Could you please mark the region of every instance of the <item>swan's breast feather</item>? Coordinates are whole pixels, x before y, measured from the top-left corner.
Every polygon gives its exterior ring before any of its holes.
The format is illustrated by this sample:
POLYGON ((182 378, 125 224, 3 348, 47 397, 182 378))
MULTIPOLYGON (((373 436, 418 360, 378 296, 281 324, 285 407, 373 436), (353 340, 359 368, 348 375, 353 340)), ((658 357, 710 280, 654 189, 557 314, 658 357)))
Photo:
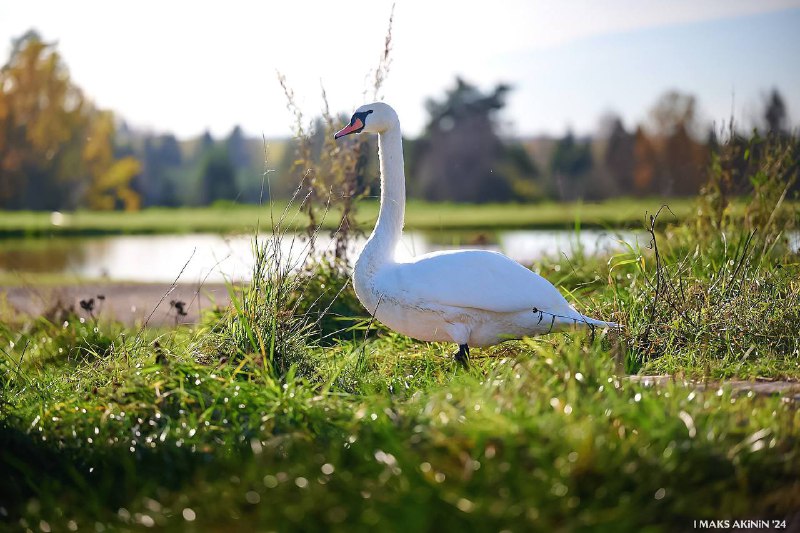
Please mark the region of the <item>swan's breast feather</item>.
POLYGON ((478 309, 495 312, 513 312, 535 308, 556 313, 568 312, 570 306, 556 288, 542 277, 500 253, 482 250, 461 250, 426 254, 406 263, 397 263, 382 269, 378 276, 376 288, 385 293, 416 307, 447 306, 478 309))

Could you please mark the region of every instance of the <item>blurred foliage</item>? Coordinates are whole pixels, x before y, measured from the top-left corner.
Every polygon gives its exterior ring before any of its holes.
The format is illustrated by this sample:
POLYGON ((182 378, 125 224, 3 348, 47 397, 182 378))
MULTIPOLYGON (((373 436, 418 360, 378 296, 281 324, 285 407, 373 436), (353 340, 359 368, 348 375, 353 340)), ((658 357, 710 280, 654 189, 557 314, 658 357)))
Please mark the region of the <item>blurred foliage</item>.
POLYGON ((796 199, 800 183, 800 139, 785 132, 770 132, 763 136, 755 130, 750 138, 746 138, 738 134, 731 123, 721 146, 717 146, 712 154, 707 181, 701 191, 698 213, 695 222, 702 231, 729 231, 735 229, 756 233, 758 241, 762 242, 765 249, 780 244, 800 223, 796 199), (745 198, 744 217, 739 216, 734 205, 734 198, 745 198))
POLYGON ((84 206, 92 209, 139 208, 139 197, 130 187, 131 179, 139 172, 139 161, 130 157, 117 158, 114 153, 115 134, 113 117, 110 112, 98 111, 71 80, 67 69, 53 44, 43 42, 36 32, 31 31, 14 41, 10 58, 0 71, 0 208, 66 209, 84 206))
POLYGON ((333 117, 328 108, 327 98, 323 88, 323 101, 325 106, 322 119, 316 119, 306 126, 304 113, 296 103, 294 94, 282 75, 280 81, 287 99, 287 105, 294 117, 295 137, 293 147, 287 154, 293 158, 288 171, 295 188, 291 198, 300 198, 300 209, 307 217, 306 233, 313 248, 316 235, 323 224, 333 226, 331 233, 334 243, 333 255, 335 259, 346 260, 351 239, 358 231, 355 219, 356 201, 366 196, 370 189, 369 184, 377 175, 374 161, 370 167, 370 154, 374 152, 374 144, 369 143, 368 136, 356 135, 337 141, 332 137, 344 117, 333 117), (334 221, 331 225, 328 216, 334 221))
POLYGON ((110 112, 102 112, 97 114, 90 126, 90 130, 83 149, 83 159, 91 177, 86 194, 86 204, 90 209, 107 210, 115 209, 120 201, 126 210, 137 210, 140 205, 140 198, 132 189, 130 185, 132 177, 138 173, 141 167, 139 161, 132 157, 115 158, 111 141, 114 137, 114 128, 113 117, 110 112))

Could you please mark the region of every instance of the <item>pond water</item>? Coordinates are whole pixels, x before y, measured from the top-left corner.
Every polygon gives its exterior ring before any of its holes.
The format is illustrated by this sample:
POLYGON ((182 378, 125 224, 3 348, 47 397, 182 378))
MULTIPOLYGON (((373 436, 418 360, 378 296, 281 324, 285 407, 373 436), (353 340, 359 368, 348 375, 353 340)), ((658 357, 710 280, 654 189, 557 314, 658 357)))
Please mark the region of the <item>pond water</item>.
MULTIPOLYGON (((54 273, 76 278, 106 278, 116 280, 148 282, 173 282, 179 275, 182 282, 211 282, 248 280, 253 264, 252 235, 185 234, 181 235, 150 235, 0 240, 0 272, 18 273, 22 276, 34 273, 54 273)), ((642 233, 623 231, 617 232, 596 230, 570 231, 536 230, 515 230, 490 233, 407 232, 397 249, 397 258, 404 259, 432 251, 461 248, 479 248, 500 251, 526 265, 547 256, 572 255, 579 249, 588 254, 620 252, 626 250, 624 242, 645 247, 648 238, 642 233)), ((301 236, 289 235, 282 240, 283 255, 297 265, 308 252, 308 241, 301 236)), ((315 249, 319 252, 330 251, 333 245, 330 235, 324 232, 316 237, 315 249)), ((366 237, 355 240, 349 257, 356 257, 366 241, 366 237)))

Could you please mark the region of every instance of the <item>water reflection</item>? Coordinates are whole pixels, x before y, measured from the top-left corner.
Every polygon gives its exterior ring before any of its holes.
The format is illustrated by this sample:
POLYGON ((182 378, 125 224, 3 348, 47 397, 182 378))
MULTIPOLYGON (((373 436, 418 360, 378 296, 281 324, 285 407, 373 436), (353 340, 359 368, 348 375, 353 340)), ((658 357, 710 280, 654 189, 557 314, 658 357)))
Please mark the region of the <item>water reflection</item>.
MULTIPOLYGON (((156 235, 8 240, 0 242, 0 271, 27 273, 56 273, 78 278, 104 278, 133 281, 170 282, 178 277, 185 282, 247 280, 253 264, 252 237, 248 235, 222 236, 214 234, 191 234, 187 235, 156 235)), ((401 260, 432 251, 468 247, 501 251, 523 264, 529 264, 545 256, 568 255, 579 249, 588 254, 608 253, 623 250, 622 240, 635 245, 638 238, 644 245, 645 239, 635 232, 617 232, 585 230, 581 232, 542 230, 518 230, 501 232, 441 233, 407 232, 398 247, 397 256, 401 260)), ((289 235, 282 242, 283 255, 294 263, 300 263, 308 252, 308 241, 302 237, 289 235)), ((330 236, 324 233, 317 237, 315 247, 318 252, 329 251, 334 247, 330 236)), ((350 255, 355 258, 366 241, 364 237, 353 244, 350 255)))
POLYGON ((81 263, 84 259, 84 249, 80 246, 76 246, 72 239, 31 239, 23 240, 0 241, 0 271, 14 271, 36 273, 61 272, 69 270, 72 265, 81 263))

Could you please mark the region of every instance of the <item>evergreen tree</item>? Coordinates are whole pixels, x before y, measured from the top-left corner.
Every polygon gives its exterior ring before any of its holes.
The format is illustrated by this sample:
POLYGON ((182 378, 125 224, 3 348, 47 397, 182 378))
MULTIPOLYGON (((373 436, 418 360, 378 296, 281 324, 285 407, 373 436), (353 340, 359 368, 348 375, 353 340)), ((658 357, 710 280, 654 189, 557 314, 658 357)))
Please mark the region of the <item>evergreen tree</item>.
POLYGON ((248 150, 247 141, 244 136, 242 129, 237 124, 233 129, 225 141, 230 160, 235 169, 240 170, 250 168, 251 164, 250 159, 250 155, 248 150))
POLYGON ((616 116, 611 123, 604 159, 605 167, 619 190, 624 191, 628 194, 633 190, 635 161, 634 155, 635 149, 635 135, 627 132, 620 118, 616 116))
POLYGON ((782 97, 776 88, 771 91, 766 105, 764 115, 764 120, 767 131, 767 133, 786 134, 788 120, 786 106, 782 97))
POLYGON ((513 151, 508 148, 498 135, 495 114, 505 106, 505 97, 510 87, 503 84, 497 85, 490 93, 484 93, 474 86, 459 78, 454 88, 447 93, 442 101, 429 100, 426 105, 430 118, 422 139, 415 143, 410 153, 410 174, 417 179, 413 188, 428 200, 441 200, 474 202, 505 201, 520 197, 520 191, 530 190, 517 182, 534 178, 535 168, 524 151, 513 151))
POLYGON ((227 151, 223 146, 215 146, 207 152, 207 156, 202 166, 201 176, 202 198, 202 203, 207 205, 219 200, 235 200, 237 196, 236 173, 227 151))
POLYGON ((577 142, 572 131, 568 130, 567 134, 557 142, 552 157, 550 167, 553 178, 559 194, 560 198, 572 200, 583 196, 583 181, 592 165, 591 149, 588 142, 577 142))

